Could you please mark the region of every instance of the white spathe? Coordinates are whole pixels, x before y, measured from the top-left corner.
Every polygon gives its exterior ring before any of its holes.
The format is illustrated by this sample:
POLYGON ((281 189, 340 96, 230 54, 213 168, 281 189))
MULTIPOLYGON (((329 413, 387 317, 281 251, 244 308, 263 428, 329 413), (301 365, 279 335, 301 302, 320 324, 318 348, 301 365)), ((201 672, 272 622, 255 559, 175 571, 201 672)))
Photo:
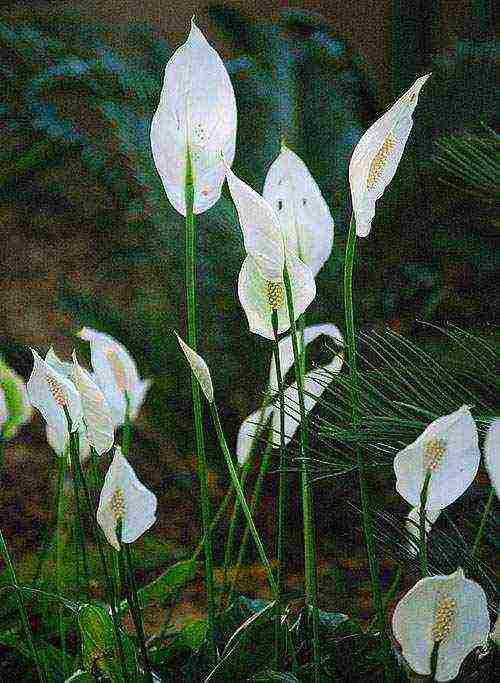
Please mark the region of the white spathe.
POLYGON ((496 418, 489 426, 486 436, 484 448, 484 455, 486 467, 490 478, 491 483, 495 490, 498 498, 500 499, 500 419, 496 418))
MULTIPOLYGON (((414 507, 410 512, 407 517, 406 525, 407 533, 416 539, 408 544, 408 550, 411 555, 415 556, 419 553, 420 531, 420 507, 414 507)), ((425 530, 426 536, 431 530, 433 525, 439 516, 441 511, 439 510, 430 510, 426 508, 425 530)))
POLYGON ((213 386, 209 369, 204 359, 183 341, 177 333, 175 333, 178 341, 196 379, 200 385, 206 399, 211 404, 214 400, 214 393, 213 386))
POLYGON ((79 365, 75 352, 73 352, 73 380, 81 398, 83 419, 85 426, 87 439, 96 451, 100 455, 110 450, 114 442, 114 425, 110 408, 102 391, 86 370, 79 365))
POLYGON ((140 482, 128 461, 123 455, 119 446, 116 446, 114 456, 106 475, 99 502, 97 513, 97 520, 103 531, 108 541, 116 550, 120 550, 120 544, 117 535, 118 522, 121 521, 121 540, 125 543, 131 543, 136 540, 153 525, 156 520, 157 499, 155 495, 140 482))
POLYGON ((439 642, 435 680, 439 682, 450 681, 458 675, 462 663, 470 652, 487 641, 490 625, 486 596, 483 589, 475 582, 465 578, 461 568, 450 575, 440 575, 422 578, 399 602, 393 614, 392 623, 393 632, 402 649, 402 655, 412 670, 421 675, 429 675, 431 671, 431 656, 435 643, 439 642))
POLYGON ((127 393, 130 403, 130 419, 135 419, 145 398, 146 393, 151 383, 150 380, 141 380, 139 376, 135 361, 125 347, 111 336, 90 328, 84 327, 79 333, 79 337, 90 342, 91 354, 91 360, 96 380, 105 397, 111 412, 115 427, 122 425, 125 421, 126 407, 125 391, 127 393))
POLYGON ((295 254, 310 267, 315 277, 330 255, 333 246, 334 228, 334 221, 318 186, 303 161, 291 150, 283 145, 280 153, 270 167, 264 183, 263 196, 272 207, 277 215, 285 241, 287 251, 295 254))
MULTIPOLYGON (((273 341, 274 335, 271 319, 272 314, 268 294, 269 280, 265 278, 251 256, 247 256, 242 265, 238 280, 238 293, 240 301, 246 315, 250 331, 273 341)), ((316 287, 312 271, 297 257, 293 254, 287 254, 287 267, 291 285, 295 320, 308 308, 316 296, 316 287)), ((284 284, 278 283, 282 293, 282 303, 277 309, 278 321, 278 334, 285 332, 290 328, 290 320, 286 300, 284 284)))
POLYGON ((185 188, 187 148, 190 152, 194 182, 194 212, 198 214, 207 210, 218 201, 225 175, 222 153, 228 164, 232 164, 235 152, 237 115, 234 91, 227 71, 217 52, 211 47, 193 20, 189 35, 186 42, 177 49, 166 65, 160 101, 151 123, 151 144, 154 161, 169 200, 179 213, 186 216, 185 188))
POLYGON ((444 509, 458 498, 472 483, 478 470, 480 459, 477 428, 468 406, 465 405, 452 413, 434 420, 413 443, 398 452, 394 461, 394 469, 396 477, 396 490, 411 506, 419 506, 421 493, 426 475, 430 468, 431 474, 427 497, 426 509, 435 511, 444 509))
POLYGON ((27 385, 28 396, 33 407, 39 410, 48 426, 59 435, 67 434, 67 421, 64 408, 67 408, 71 421, 72 431, 76 431, 81 427, 82 419, 82 407, 80 397, 73 382, 55 370, 51 365, 41 358, 37 352, 32 349, 34 360, 33 369, 27 385))
POLYGON ((413 114, 417 104, 420 90, 431 75, 430 73, 417 79, 411 87, 396 101, 394 105, 365 132, 354 149, 349 166, 349 178, 357 235, 363 237, 369 235, 372 220, 375 214, 375 204, 382 195, 395 174, 413 125, 413 114))

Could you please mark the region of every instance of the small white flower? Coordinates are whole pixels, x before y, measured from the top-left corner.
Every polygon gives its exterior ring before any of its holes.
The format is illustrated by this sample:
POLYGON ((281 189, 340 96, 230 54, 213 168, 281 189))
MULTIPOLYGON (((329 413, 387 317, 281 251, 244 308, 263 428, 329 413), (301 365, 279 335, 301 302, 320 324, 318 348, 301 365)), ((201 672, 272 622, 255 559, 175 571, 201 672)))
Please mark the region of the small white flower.
POLYGON ((484 450, 484 455, 486 467, 490 478, 491 483, 495 490, 498 498, 500 499, 500 419, 496 418, 489 426, 485 441, 484 450))
POLYGON ((303 161, 292 151, 283 145, 280 153, 270 167, 266 177, 262 196, 272 206, 278 217, 288 252, 296 254, 312 271, 315 277, 329 257, 333 245, 334 223, 327 205, 320 190, 303 161))
POLYGON ((420 91, 431 73, 417 79, 410 89, 405 92, 388 111, 373 124, 363 135, 354 150, 349 167, 349 177, 357 236, 367 236, 370 232, 372 220, 375 214, 375 203, 382 195, 395 174, 400 161, 413 124, 412 116, 417 104, 420 91))
POLYGON ((170 202, 182 215, 186 214, 185 193, 187 147, 190 151, 194 180, 194 213, 203 213, 218 201, 225 175, 221 151, 230 165, 233 161, 235 150, 237 114, 233 87, 226 69, 217 52, 212 48, 193 21, 187 41, 179 47, 166 65, 160 101, 151 125, 151 144, 154 161, 170 202))
POLYGON ((81 427, 82 409, 80 397, 72 381, 57 372, 54 368, 41 358, 37 352, 32 349, 34 364, 32 372, 27 385, 28 396, 32 405, 40 411, 48 426, 59 435, 67 434, 67 421, 64 408, 68 410, 71 419, 72 431, 76 431, 81 427))
POLYGON ((118 523, 121 520, 121 540, 125 543, 132 543, 153 525, 156 520, 157 497, 140 482, 130 464, 122 454, 120 447, 116 446, 114 457, 106 475, 100 498, 97 514, 97 520, 103 531, 108 541, 115 549, 120 550, 120 545, 116 531, 118 523))
POLYGON ((441 682, 452 680, 458 675, 461 664, 470 652, 487 641, 490 625, 486 596, 482 588, 475 582, 465 578, 461 568, 450 575, 441 575, 423 578, 402 598, 396 607, 392 621, 394 635, 401 646, 403 656, 409 665, 418 675, 429 675, 431 671, 431 656, 435 643, 439 644, 437 660, 436 681, 441 682))
POLYGON ((11 439, 16 435, 20 427, 28 422, 31 418, 32 414, 32 410, 24 380, 0 358, 0 436, 4 439, 11 439))
POLYGON ((419 506, 421 492, 427 473, 431 472, 428 490, 426 509, 437 511, 445 508, 452 503, 470 486, 476 475, 479 465, 480 457, 477 428, 467 405, 462 407, 456 411, 434 420, 414 442, 406 447, 397 454, 394 461, 394 469, 397 479, 396 488, 400 495, 412 506, 419 506))
MULTIPOLYGON (((237 437, 236 452, 239 464, 243 465, 250 455, 253 441, 259 437, 271 416, 273 429, 272 440, 275 446, 280 446, 280 406, 279 397, 277 394, 272 404, 258 410, 245 419, 241 425, 237 437)), ((304 399, 306 414, 312 411, 331 380, 331 375, 340 372, 343 362, 342 354, 337 354, 329 364, 309 371, 304 378, 304 399)), ((297 382, 293 384, 285 388, 284 396, 285 408, 285 446, 292 440, 300 424, 297 382)), ((343 346, 343 339, 341 333, 335 325, 326 323, 307 327, 304 331, 304 341, 305 347, 322 334, 331 337, 337 343, 343 346)), ((291 337, 287 336, 279 342, 280 363, 283 380, 293 365, 294 361, 291 337)), ((271 361, 269 373, 269 389, 274 395, 278 390, 277 376, 274 356, 271 361)))
POLYGON ((206 400, 211 404, 214 400, 214 393, 213 386, 209 369, 206 363, 200 355, 198 354, 183 341, 177 333, 175 333, 182 350, 205 396, 206 400))
POLYGON ((95 374, 95 378, 105 397, 112 414, 115 426, 120 426, 125 422, 126 406, 125 392, 127 393, 130 403, 130 416, 132 420, 136 418, 150 384, 150 380, 140 380, 138 373, 136 363, 124 346, 112 337, 108 335, 89 328, 83 328, 79 333, 79 337, 90 342, 92 366, 95 374))
POLYGON ((78 364, 75 352, 73 352, 73 368, 72 376, 82 402, 82 412, 86 430, 87 439, 96 451, 100 455, 110 450, 114 442, 114 427, 111 412, 103 393, 87 371, 78 364))

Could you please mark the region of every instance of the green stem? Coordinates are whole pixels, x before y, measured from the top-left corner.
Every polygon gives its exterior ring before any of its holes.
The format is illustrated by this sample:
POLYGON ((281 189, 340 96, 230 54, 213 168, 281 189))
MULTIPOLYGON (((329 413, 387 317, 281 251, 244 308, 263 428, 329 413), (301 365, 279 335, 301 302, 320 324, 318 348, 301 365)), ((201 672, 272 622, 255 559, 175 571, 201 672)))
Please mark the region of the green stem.
MULTIPOLYGON (((64 483, 66 467, 66 457, 62 455, 59 459, 59 468, 57 492, 57 512, 56 535, 56 585, 58 594, 63 594, 63 571, 64 567, 63 556, 63 535, 65 511, 64 483)), ((58 627, 61 650, 63 655, 62 659, 65 670, 66 652, 66 646, 65 629, 63 615, 63 607, 59 604, 58 611, 58 627)), ((63 670, 64 676, 68 673, 63 670)))
POLYGON ((276 594, 277 588, 273 573, 263 545, 253 520, 251 512, 245 498, 244 493, 239 480, 237 472, 227 445, 218 413, 215 403, 211 402, 209 405, 213 421, 217 434, 220 446, 223 453, 238 497, 249 526, 262 562, 266 570, 269 584, 274 597, 276 594))
MULTIPOLYGON (((198 477, 200 484, 205 563, 208 618, 207 630, 210 658, 216 662, 215 627, 215 595, 213 565, 212 539, 210 529, 211 516, 204 437, 200 389, 197 381, 192 373, 191 379, 196 439, 198 477)), ((194 186, 190 151, 187 147, 185 190, 186 216, 186 279, 187 311, 187 343, 195 352, 197 349, 196 296, 196 239, 194 215, 194 186)))
MULTIPOLYGON (((263 487, 264 480, 269 466, 273 448, 272 441, 268 443, 261 460, 259 471, 255 485, 250 506, 250 511, 253 518, 259 505, 263 487)), ((242 565, 248 548, 250 537, 250 527, 247 523, 238 555, 234 577, 229 598, 229 605, 233 600, 242 565)))
POLYGON ((305 562, 306 602, 312 613, 313 639, 314 682, 319 683, 321 670, 321 653, 319 637, 319 619, 317 589, 317 577, 316 546, 313 510, 313 494, 309 479, 305 458, 308 444, 307 419, 304 396, 304 377, 296 327, 292 288, 288 270, 285 263, 283 275, 289 317, 299 402, 300 422, 300 453, 302 468, 302 487, 303 526, 305 562))
POLYGON ((2 472, 4 465, 4 454, 5 440, 1 432, 0 433, 0 473, 2 472))
POLYGON ((128 544, 122 544, 122 548, 124 552, 126 571, 127 583, 129 586, 128 594, 132 601, 131 610, 135 628, 138 636, 141 651, 146 672, 146 679, 151 683, 153 683, 153 675, 147 651, 145 634, 137 588, 136 584, 132 559, 130 549, 128 544))
MULTIPOLYGON (((228 589, 228 574, 233 554, 233 549, 239 517, 240 507, 239 497, 236 497, 233 510, 231 517, 225 552, 223 574, 223 590, 225 596, 228 589)), ((244 490, 246 479, 249 473, 251 464, 250 459, 248 459, 242 470, 240 483, 243 490, 244 490)))
MULTIPOLYGON (((273 350, 275 361, 279 398, 280 422, 280 460, 278 494, 278 521, 276 554, 278 566, 277 571, 277 599, 279 604, 284 591, 284 570, 285 514, 287 494, 287 484, 288 480, 285 444, 285 406, 284 387, 281 366, 278 335, 278 318, 277 311, 273 309, 271 319, 274 336, 273 350)), ((281 624, 281 610, 279 610, 275 622, 275 669, 279 670, 283 649, 283 642, 281 624)))
POLYGON ((32 630, 28 618, 21 592, 19 589, 15 572, 1 529, 0 530, 0 553, 6 563, 12 585, 14 586, 17 604, 23 627, 36 668, 39 679, 44 683, 47 679, 34 640, 32 630))
MULTIPOLYGON (((235 494, 235 489, 232 481, 231 484, 227 491, 211 524, 209 530, 211 535, 215 529, 220 521, 222 516, 226 510, 235 494)), ((205 537, 202 537, 195 550, 191 558, 192 561, 195 561, 204 548, 205 537)))
POLYGON ((493 486, 491 486, 490 491, 484 510, 481 520, 480 525, 477 532, 471 553, 472 557, 476 557, 478 552, 479 548, 486 526, 489 517, 495 494, 493 486))
MULTIPOLYGON (((361 449, 357 446, 356 454, 359 476, 359 483, 362 512, 362 524, 369 565, 374 606, 378 616, 379 628, 381 635, 384 658, 385 679, 389 681, 393 680, 392 669, 390 659, 390 643, 387 632, 379 573, 379 568, 374 538, 369 489, 366 474, 366 467, 361 449)), ((356 351, 356 335, 354 317, 353 292, 353 275, 356 253, 356 228, 354 216, 352 214, 347 239, 344 270, 344 302, 346 325, 346 345, 351 387, 351 412, 353 428, 356 429, 359 425, 361 417, 359 408, 360 396, 356 351)))
POLYGON ((121 447, 122 453, 125 457, 129 456, 132 443, 132 423, 130 413, 130 398, 128 392, 124 390, 124 397, 126 405, 124 424, 123 423, 122 434, 121 447))
POLYGON ((67 407, 64 408, 70 436, 70 455, 73 468, 73 479, 75 479, 75 472, 84 494, 94 540, 96 544, 105 579, 107 596, 110 606, 115 632, 119 658, 125 682, 129 680, 126 664, 125 653, 121 631, 121 625, 117 609, 118 602, 113 579, 110 573, 103 544, 95 517, 91 496, 82 470, 78 452, 79 446, 79 441, 78 432, 71 432, 72 422, 67 407))
POLYGON ((435 681, 436 674, 437 670, 438 659, 439 647, 440 644, 438 640, 434 645, 431 655, 431 659, 430 666, 431 670, 430 679, 431 681, 435 681))
POLYGON ((429 572, 428 568, 427 547, 426 522, 426 508, 429 486, 432 472, 429 470, 426 474, 421 492, 420 498, 419 521, 419 534, 420 556, 420 565, 422 578, 428 576, 429 572))

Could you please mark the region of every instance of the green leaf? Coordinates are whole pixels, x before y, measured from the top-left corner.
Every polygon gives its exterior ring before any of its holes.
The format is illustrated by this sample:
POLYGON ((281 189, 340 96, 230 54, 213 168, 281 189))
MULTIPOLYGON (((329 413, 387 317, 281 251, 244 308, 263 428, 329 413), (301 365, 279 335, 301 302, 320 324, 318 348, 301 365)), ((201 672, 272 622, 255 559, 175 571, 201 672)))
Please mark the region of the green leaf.
POLYGON ((348 615, 341 613, 328 612, 319 610, 319 615, 320 627, 324 628, 328 635, 332 635, 340 625, 349 619, 348 615))
POLYGON ((256 674, 247 680, 252 681, 280 681, 283 683, 293 683, 298 682, 299 679, 293 674, 289 672, 278 672, 270 669, 266 669, 266 670, 256 674))
POLYGON ((181 588, 194 579, 200 563, 192 560, 185 560, 177 563, 168 568, 165 572, 151 583, 138 591, 140 601, 143 606, 153 603, 161 603, 175 591, 181 588))

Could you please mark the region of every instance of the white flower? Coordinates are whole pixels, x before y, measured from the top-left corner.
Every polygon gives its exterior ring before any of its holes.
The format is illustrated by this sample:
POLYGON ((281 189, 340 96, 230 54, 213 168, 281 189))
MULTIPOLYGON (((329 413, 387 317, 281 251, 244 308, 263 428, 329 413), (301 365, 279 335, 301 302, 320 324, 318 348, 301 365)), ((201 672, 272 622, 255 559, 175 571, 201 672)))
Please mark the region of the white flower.
POLYGON ((285 247, 279 221, 274 210, 267 201, 241 180, 227 167, 226 171, 229 188, 238 213, 247 254, 239 274, 238 287, 239 298, 248 319, 250 331, 269 339, 274 339, 274 335, 271 320, 273 309, 278 313, 278 333, 286 331, 290 326, 283 279, 285 263, 289 274, 292 292, 295 318, 299 317, 314 299, 316 290, 313 273, 294 253, 287 253, 285 259, 285 247))
POLYGON ((357 236, 367 236, 370 232, 372 220, 375 214, 375 205, 394 176, 401 158, 413 124, 412 116, 417 104, 420 91, 431 73, 417 79, 410 89, 406 91, 386 113, 381 117, 364 133, 353 152, 349 167, 349 176, 357 236))
POLYGON ((203 358, 187 345, 180 337, 177 333, 175 333, 178 341, 195 376, 205 396, 206 400, 211 404, 214 400, 214 393, 213 386, 209 369, 203 358))
POLYGON ((0 358, 0 436, 4 439, 11 439, 16 435, 20 427, 28 422, 31 418, 32 414, 32 410, 24 380, 0 358))
MULTIPOLYGON (((64 456, 69 446, 69 433, 66 426, 62 429, 61 425, 47 424, 46 427, 46 438, 49 445, 59 457, 64 456)), ((80 429, 78 433, 79 439, 79 458, 81 463, 85 463, 90 456, 90 444, 87 438, 85 430, 80 429)), ((70 463, 71 461, 70 457, 68 452, 68 459, 70 463)))
MULTIPOLYGON (((413 556, 417 556, 420 540, 420 507, 414 507, 408 515, 406 523, 406 528, 409 535, 414 537, 415 541, 408 544, 408 550, 413 556)), ((431 531, 432 526, 440 515, 441 510, 429 510, 426 506, 425 517, 426 517, 425 524, 425 529, 426 535, 431 531)))
POLYGON ((86 430, 87 439, 96 451, 100 455, 110 450, 114 442, 114 427, 111 412, 103 393, 87 371, 79 365, 75 354, 73 351, 73 369, 72 376, 82 402, 82 412, 86 430))
POLYGON ((431 656, 435 643, 439 644, 435 681, 449 681, 458 675, 461 664, 471 651, 486 642, 490 626, 486 596, 482 588, 475 582, 465 578, 462 569, 458 569, 456 573, 423 578, 401 599, 395 610, 392 621, 394 635, 401 646, 403 656, 409 665, 418 675, 429 675, 431 671, 431 656))
POLYGON ((479 465, 480 457, 477 428, 467 405, 462 407, 456 411, 433 421, 415 441, 397 454, 394 461, 394 468, 397 480, 396 488, 402 497, 413 506, 420 506, 420 496, 427 473, 431 472, 426 505, 427 510, 442 510, 452 503, 470 486, 476 475, 479 465))
POLYGON ((125 543, 132 543, 153 525, 156 520, 157 497, 140 482, 130 464, 122 454, 120 447, 116 445, 114 457, 106 475, 100 498, 97 514, 97 520, 103 531, 108 541, 115 549, 120 550, 120 545, 116 531, 118 523, 121 520, 121 540, 125 543))
POLYGON ((67 421, 64 408, 68 410, 71 419, 72 431, 76 431, 81 427, 82 409, 80 397, 73 383, 69 379, 58 373, 55 369, 39 356, 37 352, 32 349, 34 364, 32 372, 27 385, 28 396, 32 405, 39 410, 51 430, 64 440, 62 436, 67 434, 67 421))
MULTIPOLYGON (((241 425, 237 437, 236 452, 239 464, 243 465, 250 455, 253 441, 259 437, 271 416, 273 429, 272 440, 275 446, 280 446, 280 409, 279 396, 275 396, 273 403, 256 411, 246 418, 241 425)), ((307 415, 313 409, 331 380, 331 375, 340 372, 344 357, 338 353, 331 362, 322 367, 311 370, 304 376, 304 402, 307 415)), ((300 423, 297 382, 285 388, 284 396, 285 406, 285 446, 293 439, 300 423)), ((343 338, 337 327, 332 324, 326 323, 307 327, 304 331, 304 345, 306 346, 322 334, 331 337, 338 344, 343 345, 343 338)), ((294 363, 293 350, 291 337, 287 336, 279 342, 280 364, 283 380, 294 363)), ((274 395, 278 390, 278 384, 274 356, 271 361, 269 373, 269 389, 274 395)))
POLYGON ((278 217, 288 253, 295 253, 312 271, 315 276, 329 257, 333 245, 334 223, 327 205, 318 186, 302 160, 292 151, 283 145, 280 153, 270 167, 266 177, 262 196, 274 209, 278 217))
POLYGON ((151 125, 151 144, 154 161, 169 200, 177 211, 186 215, 185 194, 186 160, 188 146, 190 151, 194 180, 194 213, 203 213, 218 201, 225 175, 221 151, 230 165, 233 161, 235 150, 237 113, 233 88, 228 74, 221 59, 192 20, 191 28, 187 41, 179 47, 166 65, 160 101, 151 125))
POLYGON ((127 393, 130 403, 130 419, 135 419, 144 400, 146 392, 150 385, 150 380, 140 380, 138 373, 136 363, 124 346, 112 337, 108 335, 89 328, 83 328, 79 333, 80 338, 90 341, 92 366, 95 374, 95 378, 105 397, 112 414, 115 426, 120 426, 125 422, 126 406, 125 392, 127 393))
POLYGON ((500 419, 496 418, 489 426, 485 441, 484 450, 484 455, 486 467, 490 478, 491 483, 495 490, 498 498, 500 499, 500 419))

